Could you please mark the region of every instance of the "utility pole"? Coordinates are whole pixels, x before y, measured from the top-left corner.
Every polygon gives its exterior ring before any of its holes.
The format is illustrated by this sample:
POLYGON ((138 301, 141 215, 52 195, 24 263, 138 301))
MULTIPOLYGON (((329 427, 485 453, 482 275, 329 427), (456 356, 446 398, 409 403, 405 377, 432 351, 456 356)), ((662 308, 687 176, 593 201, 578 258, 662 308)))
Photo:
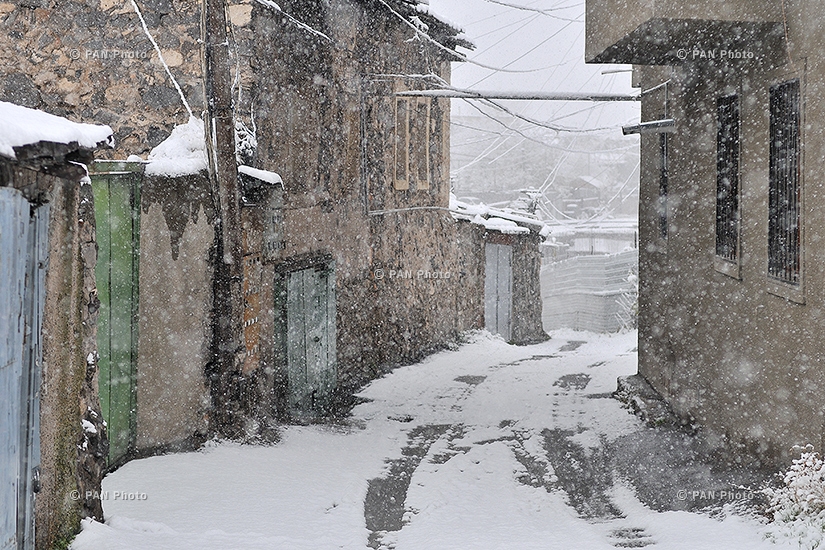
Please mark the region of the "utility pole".
POLYGON ((242 417, 240 413, 240 379, 245 350, 243 335, 243 316, 244 312, 242 231, 235 146, 235 133, 231 91, 231 80, 225 0, 204 0, 202 11, 202 33, 204 52, 204 85, 207 110, 204 122, 210 180, 217 216, 213 309, 212 360, 207 372, 211 387, 212 401, 212 428, 222 435, 231 438, 242 434, 242 417))

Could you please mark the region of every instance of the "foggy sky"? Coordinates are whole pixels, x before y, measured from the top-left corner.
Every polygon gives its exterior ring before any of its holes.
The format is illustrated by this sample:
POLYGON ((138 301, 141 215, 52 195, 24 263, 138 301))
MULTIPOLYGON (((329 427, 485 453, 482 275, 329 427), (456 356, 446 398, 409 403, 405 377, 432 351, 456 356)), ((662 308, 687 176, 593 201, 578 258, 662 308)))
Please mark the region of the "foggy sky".
MULTIPOLYGON (((506 3, 552 11, 552 16, 498 5, 489 0, 430 0, 430 10, 462 28, 467 38, 477 46, 473 52, 460 49, 470 59, 488 65, 510 70, 530 71, 517 73, 499 72, 468 63, 453 63, 453 86, 485 90, 574 91, 632 93, 629 72, 603 75, 602 71, 631 67, 614 65, 585 65, 584 60, 584 0, 500 0, 506 3)), ((618 126, 639 120, 638 103, 599 104, 521 101, 504 103, 521 114, 545 120, 584 109, 582 113, 559 120, 558 124, 573 127, 594 127, 618 126)), ((463 100, 453 100, 453 114, 470 115, 478 113, 463 100)))

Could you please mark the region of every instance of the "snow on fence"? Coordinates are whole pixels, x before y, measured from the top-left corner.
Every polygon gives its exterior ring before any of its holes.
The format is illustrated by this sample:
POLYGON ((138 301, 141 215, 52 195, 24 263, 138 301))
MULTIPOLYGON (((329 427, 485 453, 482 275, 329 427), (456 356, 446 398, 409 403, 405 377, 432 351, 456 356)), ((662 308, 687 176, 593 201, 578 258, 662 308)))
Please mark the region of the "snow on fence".
POLYGON ((543 304, 543 326, 546 331, 562 328, 569 328, 603 333, 617 331, 631 324, 635 316, 636 275, 638 262, 638 250, 634 249, 613 255, 579 256, 543 266, 541 274, 541 284, 543 304))

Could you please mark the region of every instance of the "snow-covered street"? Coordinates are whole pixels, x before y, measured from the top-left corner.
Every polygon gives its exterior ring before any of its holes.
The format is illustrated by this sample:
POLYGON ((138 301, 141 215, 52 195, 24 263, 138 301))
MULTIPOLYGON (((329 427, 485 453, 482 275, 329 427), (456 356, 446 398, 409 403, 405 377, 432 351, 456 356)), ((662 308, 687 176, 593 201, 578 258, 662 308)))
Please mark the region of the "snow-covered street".
POLYGON ((351 418, 339 424, 285 427, 281 441, 273 446, 243 446, 232 443, 212 443, 200 451, 132 461, 103 480, 106 525, 84 521, 84 527, 72 549, 331 549, 335 548, 456 549, 585 549, 645 547, 675 550, 784 548, 765 539, 765 526, 752 517, 717 512, 747 491, 736 486, 742 477, 708 467, 688 436, 674 430, 648 428, 612 397, 617 377, 636 373, 636 333, 604 335, 557 330, 549 342, 518 348, 482 332, 458 349, 439 353, 418 364, 398 369, 367 387, 351 418))

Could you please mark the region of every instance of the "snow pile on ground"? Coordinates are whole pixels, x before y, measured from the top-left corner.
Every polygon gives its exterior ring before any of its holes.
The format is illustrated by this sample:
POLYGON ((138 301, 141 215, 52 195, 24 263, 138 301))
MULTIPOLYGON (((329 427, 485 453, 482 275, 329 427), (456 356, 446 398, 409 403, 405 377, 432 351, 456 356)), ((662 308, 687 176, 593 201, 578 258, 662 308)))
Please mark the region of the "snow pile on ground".
POLYGON ((148 156, 148 163, 145 170, 146 175, 174 177, 195 174, 207 169, 207 160, 203 121, 191 116, 186 124, 176 126, 168 138, 153 149, 148 156))
POLYGON ((42 141, 67 144, 76 143, 81 147, 93 149, 102 144, 114 146, 111 127, 106 126, 72 122, 64 118, 40 111, 0 101, 0 155, 13 159, 16 157, 13 147, 20 147, 37 143, 42 141))
POLYGON ((784 476, 784 487, 764 491, 770 499, 769 514, 774 521, 769 528, 769 537, 775 540, 787 540, 798 541, 800 549, 811 550, 820 547, 825 537, 825 463, 810 445, 801 452, 800 458, 794 460, 792 466, 784 476))
MULTIPOLYGON (((649 546, 663 550, 761 550, 796 547, 788 541, 766 542, 761 533, 762 525, 752 518, 730 515, 723 519, 685 510, 658 512, 644 505, 628 482, 605 469, 605 455, 624 438, 654 434, 610 396, 618 376, 636 373, 636 334, 601 335, 558 330, 549 341, 531 346, 512 346, 486 333, 478 333, 457 350, 442 352, 376 380, 360 394, 368 401, 356 407, 346 423, 285 427, 279 444, 264 447, 214 442, 199 452, 156 457, 130 462, 103 480, 105 524, 87 521, 72 546, 73 550, 171 548, 184 550, 263 549, 507 550, 594 550, 649 546)), ((644 476, 671 475, 630 456, 632 465, 646 468, 644 476)), ((654 439, 649 447, 666 455, 672 444, 654 439)))

